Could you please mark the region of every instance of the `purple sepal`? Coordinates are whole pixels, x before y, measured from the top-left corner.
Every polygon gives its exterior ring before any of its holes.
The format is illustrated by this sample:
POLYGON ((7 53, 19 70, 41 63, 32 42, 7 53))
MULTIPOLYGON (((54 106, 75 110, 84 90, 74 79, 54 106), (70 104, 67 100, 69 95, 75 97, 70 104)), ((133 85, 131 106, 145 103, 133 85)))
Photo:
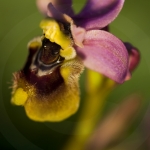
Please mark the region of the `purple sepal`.
POLYGON ((128 65, 129 67, 128 61, 129 63, 129 58, 127 50, 122 41, 117 38, 113 35, 105 31, 101 30, 92 30, 86 32, 84 41, 83 42, 84 47, 83 48, 77 47, 76 48, 78 54, 82 59, 84 63, 85 66, 90 69, 98 72, 103 74, 108 77, 114 80, 119 83, 123 83, 126 79, 126 75, 127 76, 129 77, 129 73, 130 74, 128 70, 129 69, 128 65))
POLYGON ((112 22, 118 15, 122 8, 124 3, 124 0, 88 0, 85 6, 81 12, 77 15, 73 17, 74 20, 77 25, 82 27, 86 29, 87 30, 96 29, 100 29, 106 26, 112 22))

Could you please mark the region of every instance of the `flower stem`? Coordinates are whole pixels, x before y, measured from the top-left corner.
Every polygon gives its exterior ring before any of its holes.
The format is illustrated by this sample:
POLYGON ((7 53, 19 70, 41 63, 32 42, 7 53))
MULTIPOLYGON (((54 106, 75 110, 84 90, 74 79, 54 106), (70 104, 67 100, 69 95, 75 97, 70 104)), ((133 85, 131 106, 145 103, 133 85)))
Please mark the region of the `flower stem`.
POLYGON ((86 70, 86 78, 86 96, 85 103, 82 109, 78 122, 78 124, 75 129, 71 138, 68 142, 64 150, 84 150, 84 148, 89 137, 92 133, 97 123, 100 118, 100 113, 102 113, 103 108, 106 98, 112 89, 114 88, 115 82, 103 76, 96 72, 90 70, 86 70))

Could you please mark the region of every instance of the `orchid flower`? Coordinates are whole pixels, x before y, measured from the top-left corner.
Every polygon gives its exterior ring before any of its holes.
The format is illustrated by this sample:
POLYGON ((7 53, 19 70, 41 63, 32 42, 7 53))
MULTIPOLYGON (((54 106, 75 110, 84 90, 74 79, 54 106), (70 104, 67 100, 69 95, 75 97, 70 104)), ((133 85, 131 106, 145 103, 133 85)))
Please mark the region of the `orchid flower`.
MULTIPOLYGON (((103 0, 99 1, 93 0, 88 0, 85 6, 81 12, 77 15, 73 15, 71 9, 71 4, 66 0, 62 5, 61 1, 56 0, 54 4, 49 3, 47 11, 47 16, 54 18, 59 21, 69 23, 71 32, 74 42, 74 46, 77 53, 82 59, 83 62, 86 67, 101 73, 117 82, 121 83, 125 81, 127 75, 129 75, 128 68, 129 62, 128 53, 123 43, 117 38, 113 35, 108 32, 101 30, 113 21, 117 17, 123 6, 125 0, 103 0), (69 17, 71 11, 72 18, 69 17), (60 11, 56 9, 61 7, 60 11), (62 10, 62 8, 63 7, 66 9, 62 10)), ((44 6, 44 2, 39 0, 38 3, 39 8, 43 13, 45 8, 44 6)))
POLYGON ((32 40, 28 43, 29 55, 26 64, 22 70, 14 74, 14 80, 12 96, 12 103, 16 105, 21 105, 25 107, 26 114, 33 120, 38 121, 60 121, 68 117, 76 112, 79 106, 80 95, 78 81, 79 77, 83 70, 84 66, 90 69, 98 72, 119 83, 123 83, 125 80, 130 78, 129 65, 129 54, 123 42, 109 32, 102 30, 117 17, 123 6, 125 0, 88 0, 84 8, 79 14, 75 15, 71 7, 71 0, 66 0, 62 1, 58 0, 45 1, 39 0, 37 4, 42 12, 47 15, 47 18, 41 21, 40 26, 43 31, 43 35, 32 40))

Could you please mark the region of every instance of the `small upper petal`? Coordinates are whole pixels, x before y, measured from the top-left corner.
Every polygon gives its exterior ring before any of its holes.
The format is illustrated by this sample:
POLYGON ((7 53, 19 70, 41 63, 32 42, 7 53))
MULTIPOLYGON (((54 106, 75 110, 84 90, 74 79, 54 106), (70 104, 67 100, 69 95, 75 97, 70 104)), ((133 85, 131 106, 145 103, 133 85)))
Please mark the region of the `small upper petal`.
POLYGON ((75 44, 80 47, 83 47, 83 42, 85 35, 86 32, 84 28, 78 27, 74 24, 71 24, 71 31, 74 41, 75 44))
POLYGON ((110 23, 117 17, 123 6, 124 2, 124 0, 88 0, 88 1, 83 9, 79 14, 74 17, 74 19, 79 26, 83 27, 87 30, 94 29, 98 29, 102 28, 106 26, 110 23))
POLYGON ((93 70, 101 73, 112 79, 117 82, 120 83, 124 82, 126 77, 129 72, 128 71, 129 68, 128 67, 129 58, 128 53, 125 46, 124 45, 120 40, 113 35, 105 31, 99 30, 92 30, 87 32, 85 36, 85 40, 83 42, 84 48, 76 47, 77 52, 78 54, 83 60, 85 66, 93 70))
POLYGON ((72 0, 62 0, 64 1, 60 0, 37 0, 36 3, 37 1, 37 6, 40 11, 44 14, 47 15, 47 5, 51 2, 57 9, 63 13, 64 13, 71 16, 74 14, 73 10, 71 6, 72 6, 72 0))
POLYGON ((48 16, 53 18, 61 22, 66 22, 71 24, 73 21, 71 17, 66 14, 65 14, 60 11, 51 3, 49 3, 47 7, 48 9, 47 10, 47 14, 48 16))

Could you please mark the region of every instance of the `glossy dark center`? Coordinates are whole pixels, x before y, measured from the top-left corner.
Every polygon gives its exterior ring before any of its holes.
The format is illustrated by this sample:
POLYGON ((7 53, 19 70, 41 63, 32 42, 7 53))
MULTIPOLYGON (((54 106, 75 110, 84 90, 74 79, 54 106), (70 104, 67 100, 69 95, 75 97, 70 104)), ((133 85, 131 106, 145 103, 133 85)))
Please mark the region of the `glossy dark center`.
POLYGON ((49 39, 44 38, 43 42, 42 43, 41 53, 40 57, 40 61, 44 63, 45 64, 50 64, 56 62, 58 60, 61 47, 57 44, 48 40, 49 39))

